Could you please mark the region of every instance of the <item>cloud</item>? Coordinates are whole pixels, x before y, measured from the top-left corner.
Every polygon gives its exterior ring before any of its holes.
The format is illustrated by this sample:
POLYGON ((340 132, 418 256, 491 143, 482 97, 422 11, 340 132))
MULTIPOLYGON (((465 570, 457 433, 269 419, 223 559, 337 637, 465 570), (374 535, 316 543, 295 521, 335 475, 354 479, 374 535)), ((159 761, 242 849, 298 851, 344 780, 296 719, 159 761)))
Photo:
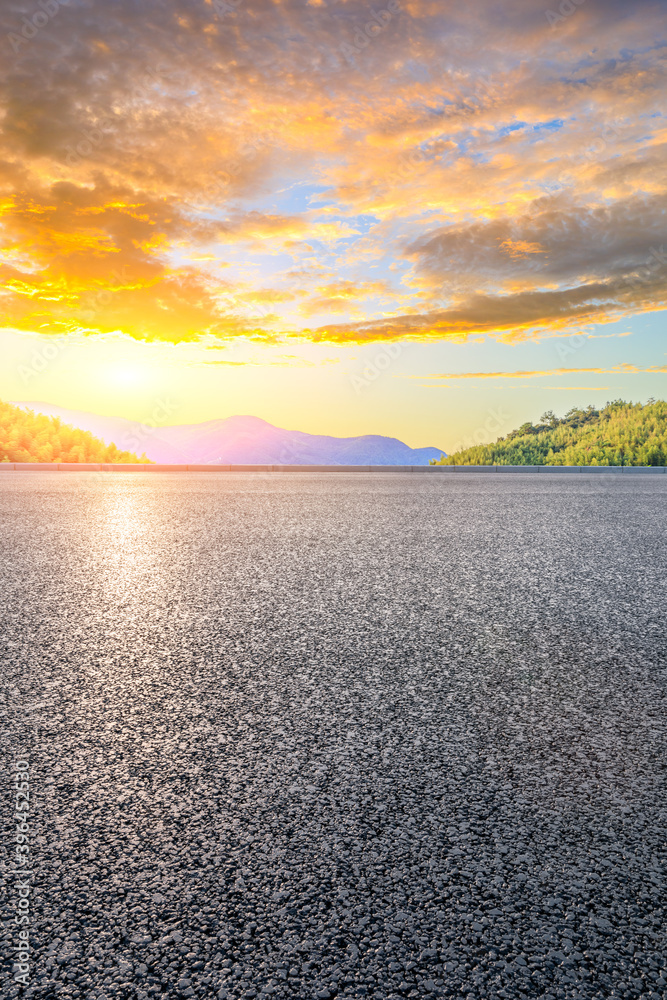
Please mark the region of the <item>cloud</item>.
POLYGON ((305 216, 286 216, 275 214, 265 214, 254 211, 232 219, 221 224, 217 234, 220 240, 229 242, 248 241, 260 245, 267 240, 275 241, 276 237, 283 240, 292 240, 303 237, 308 229, 308 223, 305 216))
POLYGON ((386 281, 378 281, 356 282, 350 280, 333 282, 316 287, 314 297, 303 303, 299 311, 308 316, 316 315, 320 313, 345 312, 359 309, 359 303, 365 299, 378 296, 385 298, 391 295, 391 291, 386 281))
POLYGON ((516 340, 664 307, 666 300, 665 232, 667 127, 664 116, 664 2, 587 0, 568 17, 551 25, 545 9, 529 0, 454 6, 427 0, 402 0, 378 30, 369 27, 369 6, 359 0, 244 0, 230 12, 208 0, 78 0, 37 8, 11 1, 0 10, 2 132, 0 136, 0 302, 7 325, 48 334, 77 330, 176 341, 208 336, 293 337, 341 342, 394 339, 460 339, 480 333, 516 340), (271 311, 243 317, 242 302, 271 305, 271 311))
POLYGON ((649 266, 657 273, 667 268, 663 244, 665 237, 667 190, 658 194, 643 193, 608 204, 587 204, 574 196, 543 197, 529 203, 522 212, 438 228, 423 234, 406 247, 405 254, 415 262, 417 275, 428 285, 440 285, 446 280, 452 289, 465 288, 470 272, 476 273, 478 283, 493 287, 513 288, 520 283, 532 287, 628 277, 649 266))
POLYGON ((475 372, 453 373, 440 373, 418 376, 402 376, 414 379, 458 380, 463 379, 530 379, 570 374, 611 374, 620 375, 654 373, 667 373, 667 366, 638 367, 628 363, 624 363, 608 368, 585 367, 581 368, 563 368, 543 370, 533 370, 505 372, 475 372))
POLYGON ((522 259, 531 254, 542 254, 547 253, 539 243, 531 243, 525 240, 512 240, 508 238, 503 241, 500 245, 500 249, 506 252, 513 260, 522 259))
POLYGON ((316 341, 363 343, 375 341, 410 340, 464 340, 475 334, 495 335, 509 342, 525 340, 530 336, 571 329, 576 325, 607 322, 629 314, 654 309, 667 298, 667 274, 659 274, 651 281, 633 283, 625 277, 610 281, 593 282, 579 287, 545 291, 526 291, 498 296, 472 294, 459 304, 447 309, 399 315, 385 319, 362 323, 329 324, 307 332, 316 341))

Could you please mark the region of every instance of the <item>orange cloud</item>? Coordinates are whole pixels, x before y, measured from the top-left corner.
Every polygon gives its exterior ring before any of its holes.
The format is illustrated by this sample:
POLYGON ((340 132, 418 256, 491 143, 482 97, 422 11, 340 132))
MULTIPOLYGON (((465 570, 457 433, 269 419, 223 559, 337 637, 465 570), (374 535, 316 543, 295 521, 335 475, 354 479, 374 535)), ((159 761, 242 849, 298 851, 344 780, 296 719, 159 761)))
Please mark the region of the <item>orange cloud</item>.
POLYGON ((541 247, 539 243, 533 243, 523 240, 516 240, 506 239, 499 245, 513 260, 521 259, 530 254, 544 254, 546 251, 541 247))
POLYGON ((212 4, 158 0, 158 18, 130 0, 89 0, 84 26, 77 8, 66 5, 31 39, 21 36, 22 17, 10 3, 0 11, 0 33, 9 40, 0 70, 3 123, 0 145, 0 300, 6 325, 47 333, 80 330, 178 342, 210 335, 365 342, 372 339, 455 340, 486 333, 511 342, 666 306, 667 268, 663 246, 667 192, 661 4, 640 0, 630 8, 619 0, 589 0, 561 25, 550 28, 543 9, 528 0, 512 0, 511 16, 489 0, 470 6, 405 0, 382 30, 362 35, 370 14, 360 0, 334 5, 321 0, 255 0, 223 18, 212 4), (242 304, 272 307, 243 319, 242 304))

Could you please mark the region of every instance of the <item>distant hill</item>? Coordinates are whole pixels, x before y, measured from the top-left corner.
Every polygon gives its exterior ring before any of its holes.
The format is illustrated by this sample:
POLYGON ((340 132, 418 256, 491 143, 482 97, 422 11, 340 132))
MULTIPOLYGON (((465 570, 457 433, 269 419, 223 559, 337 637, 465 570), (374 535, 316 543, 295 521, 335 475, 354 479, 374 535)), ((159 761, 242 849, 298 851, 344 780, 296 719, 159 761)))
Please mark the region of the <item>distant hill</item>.
POLYGON ((178 425, 154 428, 121 418, 100 416, 39 402, 21 402, 14 405, 59 418, 118 446, 143 451, 152 461, 161 463, 225 464, 362 465, 427 465, 444 453, 435 447, 413 449, 395 438, 373 435, 345 438, 317 435, 278 428, 259 418, 251 416, 237 416, 189 425, 178 425))
POLYGON ((444 457, 435 464, 454 465, 568 465, 591 466, 663 466, 667 464, 667 401, 650 401, 645 405, 616 400, 599 410, 590 405, 585 409, 573 408, 560 419, 550 411, 543 414, 539 424, 526 423, 493 444, 475 446, 444 457))
POLYGON ((144 455, 140 459, 132 452, 119 450, 114 444, 107 444, 89 432, 66 424, 59 417, 36 414, 31 410, 0 401, 0 462, 137 463, 148 461, 144 455))

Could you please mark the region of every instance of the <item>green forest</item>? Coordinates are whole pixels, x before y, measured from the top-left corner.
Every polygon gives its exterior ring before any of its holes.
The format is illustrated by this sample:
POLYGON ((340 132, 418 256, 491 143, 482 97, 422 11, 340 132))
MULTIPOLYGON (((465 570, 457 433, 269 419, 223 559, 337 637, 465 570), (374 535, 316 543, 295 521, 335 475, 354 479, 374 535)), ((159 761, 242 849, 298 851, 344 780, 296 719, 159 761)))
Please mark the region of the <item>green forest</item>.
POLYGON ((58 418, 45 416, 0 401, 0 462, 91 463, 148 463, 145 456, 139 458, 133 453, 119 450, 113 443, 108 445, 88 432, 66 425, 58 418))
POLYGON ((538 424, 527 423, 491 444, 469 447, 432 463, 448 465, 548 465, 609 466, 665 466, 667 462, 667 402, 651 400, 645 405, 616 400, 599 410, 590 405, 584 409, 572 408, 560 419, 551 410, 543 414, 538 424))

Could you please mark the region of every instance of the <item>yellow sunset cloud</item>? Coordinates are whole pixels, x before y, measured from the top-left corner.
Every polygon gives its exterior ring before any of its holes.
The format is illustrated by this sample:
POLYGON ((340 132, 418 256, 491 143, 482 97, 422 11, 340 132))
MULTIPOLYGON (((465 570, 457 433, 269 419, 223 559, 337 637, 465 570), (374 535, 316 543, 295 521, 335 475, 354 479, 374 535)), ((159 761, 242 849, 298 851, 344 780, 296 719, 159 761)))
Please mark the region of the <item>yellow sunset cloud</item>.
POLYGON ((8 7, 0 16, 8 46, 3 65, 3 130, 0 142, 0 300, 6 325, 24 331, 110 333, 173 342, 242 336, 358 343, 375 340, 459 340, 483 334, 512 342, 665 307, 667 292, 663 223, 667 191, 659 9, 642 0, 631 15, 614 2, 612 12, 590 2, 556 28, 529 0, 518 0, 498 42, 495 5, 486 2, 455 10, 429 0, 405 0, 380 21, 358 0, 335 5, 319 0, 260 0, 222 18, 212 2, 186 8, 165 0, 161 23, 150 24, 137 5, 123 1, 94 7, 94 31, 82 32, 76 8, 66 6, 31 40, 21 35, 21 18, 8 7))

